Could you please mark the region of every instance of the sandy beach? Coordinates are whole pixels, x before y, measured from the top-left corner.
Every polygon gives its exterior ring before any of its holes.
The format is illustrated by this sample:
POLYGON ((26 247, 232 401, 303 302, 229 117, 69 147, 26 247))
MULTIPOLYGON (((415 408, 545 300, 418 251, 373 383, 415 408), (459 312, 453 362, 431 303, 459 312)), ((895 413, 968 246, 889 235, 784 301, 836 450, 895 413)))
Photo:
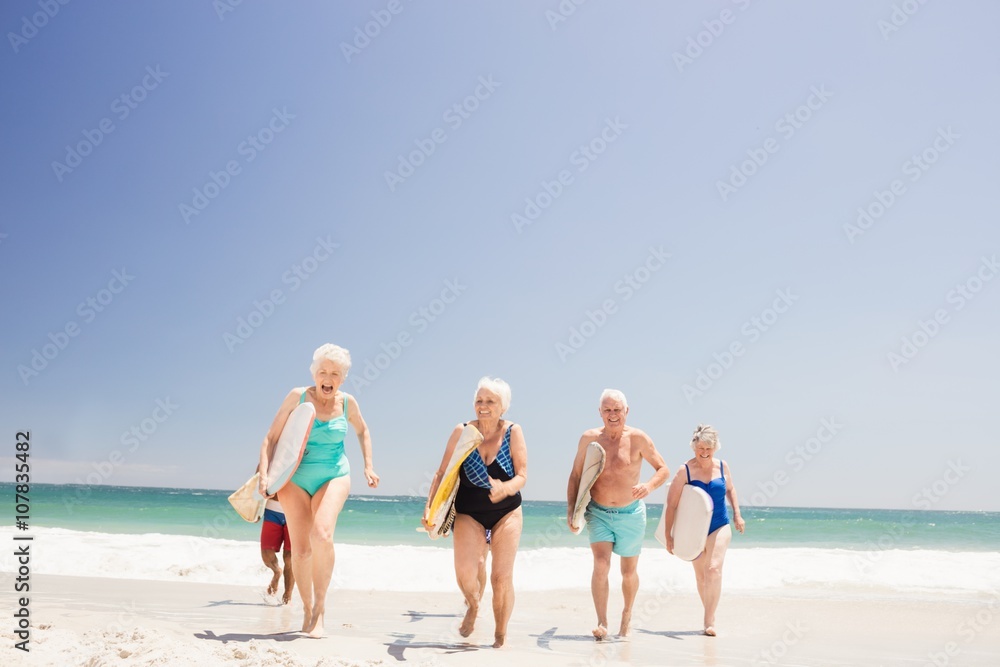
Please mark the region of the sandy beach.
MULTIPOLYGON (((12 628, 3 630, 3 665, 118 665, 122 666, 219 664, 256 666, 411 665, 746 665, 997 665, 1000 658, 1000 601, 990 597, 933 600, 915 595, 888 595, 880 599, 829 590, 824 597, 725 594, 719 613, 719 637, 708 638, 700 634, 700 606, 696 597, 687 593, 658 596, 644 589, 639 592, 631 639, 597 643, 589 634, 594 619, 589 592, 585 589, 519 592, 505 649, 492 650, 492 616, 487 598, 473 636, 466 641, 455 632, 464 608, 458 593, 401 593, 386 591, 333 591, 328 602, 327 638, 313 641, 294 632, 301 616, 297 608, 268 605, 258 588, 247 586, 41 575, 33 580, 31 653, 15 650, 12 628)), ((620 613, 620 602, 612 595, 612 619, 620 613)))

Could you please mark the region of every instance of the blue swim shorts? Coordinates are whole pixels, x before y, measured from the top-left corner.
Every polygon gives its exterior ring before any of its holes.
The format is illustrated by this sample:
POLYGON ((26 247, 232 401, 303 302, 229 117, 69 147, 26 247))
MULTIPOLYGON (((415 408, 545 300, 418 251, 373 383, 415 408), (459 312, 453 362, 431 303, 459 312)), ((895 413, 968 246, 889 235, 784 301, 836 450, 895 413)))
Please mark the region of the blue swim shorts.
POLYGON ((585 516, 590 542, 613 542, 613 553, 623 557, 639 556, 645 535, 646 521, 646 508, 643 500, 637 500, 629 505, 622 507, 607 507, 592 501, 588 504, 585 516))

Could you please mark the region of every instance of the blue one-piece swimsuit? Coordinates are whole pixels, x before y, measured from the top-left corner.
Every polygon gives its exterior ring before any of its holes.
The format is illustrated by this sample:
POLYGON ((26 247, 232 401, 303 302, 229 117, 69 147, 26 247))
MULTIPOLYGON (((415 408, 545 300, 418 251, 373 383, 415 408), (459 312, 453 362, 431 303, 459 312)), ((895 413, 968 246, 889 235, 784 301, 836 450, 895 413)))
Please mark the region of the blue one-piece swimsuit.
POLYGON ((717 530, 722 527, 729 524, 729 517, 725 501, 726 491, 726 484, 724 474, 723 462, 720 460, 720 469, 721 477, 712 479, 707 483, 691 479, 690 471, 686 463, 685 467, 687 475, 688 483, 702 489, 708 493, 712 500, 714 505, 712 518, 708 533, 710 535, 717 530))

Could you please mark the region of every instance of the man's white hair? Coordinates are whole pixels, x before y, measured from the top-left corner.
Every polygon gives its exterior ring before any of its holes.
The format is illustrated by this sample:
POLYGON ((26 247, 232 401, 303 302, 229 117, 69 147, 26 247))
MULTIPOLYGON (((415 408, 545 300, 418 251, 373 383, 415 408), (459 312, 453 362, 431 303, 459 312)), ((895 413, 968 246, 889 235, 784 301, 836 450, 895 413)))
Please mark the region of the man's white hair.
POLYGON ((613 389, 605 389, 602 393, 600 398, 599 407, 601 406, 606 398, 610 398, 623 404, 623 408, 628 409, 628 403, 624 393, 619 390, 613 389))

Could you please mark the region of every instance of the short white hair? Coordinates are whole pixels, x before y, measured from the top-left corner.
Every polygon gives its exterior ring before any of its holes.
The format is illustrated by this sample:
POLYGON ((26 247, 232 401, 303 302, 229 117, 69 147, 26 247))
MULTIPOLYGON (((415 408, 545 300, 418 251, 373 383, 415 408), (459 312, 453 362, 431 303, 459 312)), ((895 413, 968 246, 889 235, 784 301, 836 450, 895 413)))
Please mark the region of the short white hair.
POLYGON ((602 393, 600 399, 599 408, 602 406, 605 399, 609 398, 622 403, 624 409, 628 409, 628 402, 623 392, 615 389, 605 389, 602 393))
POLYGON ((484 389, 498 396, 500 400, 501 414, 506 413, 510 405, 511 399, 511 390, 509 384, 500 378, 492 378, 488 376, 484 376, 479 380, 476 391, 477 396, 480 389, 484 389))
POLYGON ((718 432, 710 425, 705 425, 699 424, 693 434, 691 441, 691 447, 694 451, 699 442, 707 444, 712 446, 714 451, 721 449, 721 443, 718 438, 718 432))
POLYGON ((328 360, 342 367, 346 376, 350 369, 351 365, 351 358, 348 350, 339 346, 330 343, 326 343, 317 348, 313 355, 313 360, 310 366, 310 374, 315 374, 323 360, 328 360))

